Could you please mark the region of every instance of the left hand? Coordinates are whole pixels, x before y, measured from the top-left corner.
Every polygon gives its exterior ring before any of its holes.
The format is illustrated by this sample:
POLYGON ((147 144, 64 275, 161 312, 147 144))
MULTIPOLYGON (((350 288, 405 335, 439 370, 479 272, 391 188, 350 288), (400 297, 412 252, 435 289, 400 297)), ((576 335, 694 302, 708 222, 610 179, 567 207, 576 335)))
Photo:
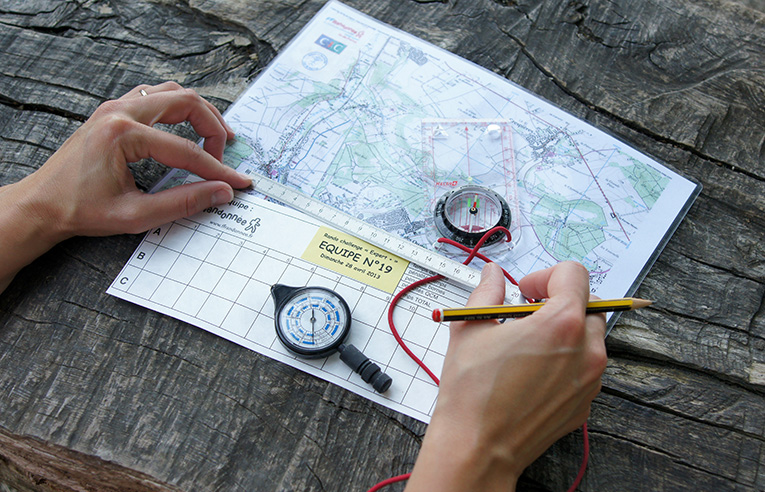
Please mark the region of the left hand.
POLYGON ((227 126, 218 110, 192 90, 184 89, 176 83, 169 82, 152 87, 139 86, 119 99, 102 104, 85 124, 81 126, 39 170, 18 184, 39 196, 32 205, 40 216, 56 218, 51 222, 60 238, 78 235, 108 235, 118 233, 138 233, 167 222, 196 213, 210 206, 226 203, 233 198, 233 188, 245 188, 251 181, 221 163, 226 141, 234 137, 233 131, 227 126), (171 167, 186 169, 207 180, 149 195, 138 190, 127 164, 150 157, 171 167), (187 120, 204 140, 204 149, 187 139, 153 128, 156 123, 176 124, 187 120))
POLYGON ((233 199, 233 188, 243 188, 252 184, 250 179, 223 165, 221 161, 226 141, 234 137, 233 131, 227 126, 218 110, 192 90, 185 89, 172 81, 155 86, 139 86, 119 99, 103 103, 94 113, 39 170, 16 183, 0 188, 0 292, 4 289, 18 270, 62 240, 78 235, 100 236, 121 233, 137 233, 176 219, 194 214, 208 207, 225 203, 233 199), (206 180, 177 187, 151 195, 138 190, 127 164, 150 157, 169 166, 188 170, 206 180), (203 148, 190 140, 153 128, 156 123, 175 124, 188 120, 198 134, 205 139, 203 148))

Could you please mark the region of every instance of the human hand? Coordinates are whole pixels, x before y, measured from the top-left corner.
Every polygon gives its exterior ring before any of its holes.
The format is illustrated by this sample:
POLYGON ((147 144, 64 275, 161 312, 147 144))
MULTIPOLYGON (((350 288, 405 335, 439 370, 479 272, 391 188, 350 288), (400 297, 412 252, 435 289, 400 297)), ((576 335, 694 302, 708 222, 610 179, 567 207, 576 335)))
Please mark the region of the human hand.
POLYGON ((63 238, 76 235, 106 235, 118 233, 137 233, 178 218, 191 215, 212 205, 219 205, 233 199, 233 189, 249 186, 250 181, 221 163, 225 142, 234 136, 217 110, 192 90, 184 89, 176 83, 168 82, 154 87, 140 86, 118 99, 104 103, 95 112, 38 171, 19 183, 40 196, 34 206, 40 216, 55 217, 56 232, 63 238), (150 157, 168 166, 186 169, 207 180, 149 195, 138 190, 126 164, 150 157), (188 120, 198 134, 205 138, 204 149, 187 139, 153 128, 156 123, 176 124, 188 120), (143 89, 147 96, 139 94, 143 89))
POLYGON ((233 188, 245 188, 251 183, 250 179, 223 165, 221 161, 226 141, 234 137, 233 131, 227 126, 218 110, 192 90, 187 90, 172 81, 155 86, 139 86, 117 100, 104 102, 94 113, 39 170, 17 183, 0 188, 0 236, 6 236, 0 240, 0 292, 18 270, 61 240, 77 235, 104 235, 141 232, 161 224, 196 213, 208 207, 225 203, 233 198, 233 188), (138 190, 127 163, 150 157, 170 167, 186 169, 206 180, 177 187, 151 195, 138 190), (174 124, 189 121, 198 134, 205 139, 203 148, 190 140, 153 128, 156 123, 174 124))
MULTIPOLYGON (((590 403, 600 390, 600 378, 606 366, 604 315, 585 315, 589 292, 587 271, 577 263, 565 262, 527 276, 520 283, 521 292, 527 297, 548 299, 547 304, 533 315, 502 324, 495 320, 451 323, 448 349, 442 372, 437 404, 407 490, 513 490, 520 473, 559 438, 581 426, 589 415, 590 403)), ((504 297, 504 282, 501 270, 497 265, 489 264, 484 267, 481 283, 470 296, 468 306, 502 304, 504 297)))

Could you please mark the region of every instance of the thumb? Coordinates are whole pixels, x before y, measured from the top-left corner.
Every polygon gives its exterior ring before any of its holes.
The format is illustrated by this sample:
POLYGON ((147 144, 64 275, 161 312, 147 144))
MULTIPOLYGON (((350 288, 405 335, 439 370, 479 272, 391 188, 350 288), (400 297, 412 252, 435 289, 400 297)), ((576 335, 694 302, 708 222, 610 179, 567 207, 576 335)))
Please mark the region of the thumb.
POLYGON ((223 205, 233 200, 234 192, 230 185, 221 181, 200 181, 179 186, 153 194, 147 194, 137 191, 124 196, 124 202, 120 208, 128 211, 122 215, 124 219, 124 230, 129 232, 138 233, 180 218, 191 216, 209 207, 223 205))

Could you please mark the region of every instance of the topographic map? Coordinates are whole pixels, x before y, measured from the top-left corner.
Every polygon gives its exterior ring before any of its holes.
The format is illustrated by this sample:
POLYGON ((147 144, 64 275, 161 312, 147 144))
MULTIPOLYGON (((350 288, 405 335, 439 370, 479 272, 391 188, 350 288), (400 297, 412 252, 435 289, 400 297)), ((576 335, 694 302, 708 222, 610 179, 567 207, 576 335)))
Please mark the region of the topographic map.
POLYGON ((227 148, 223 161, 241 171, 264 174, 386 230, 395 232, 429 248, 437 238, 433 217, 434 204, 443 193, 466 184, 482 185, 502 195, 512 207, 512 244, 492 246, 485 252, 517 278, 569 258, 581 262, 590 270, 592 291, 602 297, 618 297, 630 293, 694 198, 697 186, 614 138, 490 72, 430 44, 381 23, 335 1, 329 2, 225 113, 226 119, 237 133, 237 140, 227 148), (434 143, 453 152, 437 152, 434 143))

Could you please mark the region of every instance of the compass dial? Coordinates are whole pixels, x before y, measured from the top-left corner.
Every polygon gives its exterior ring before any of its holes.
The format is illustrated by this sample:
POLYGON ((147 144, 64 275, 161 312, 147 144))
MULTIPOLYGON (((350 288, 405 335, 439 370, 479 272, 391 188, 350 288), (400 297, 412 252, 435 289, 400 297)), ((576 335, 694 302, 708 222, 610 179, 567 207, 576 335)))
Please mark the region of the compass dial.
POLYGON ((334 291, 321 287, 308 287, 296 288, 276 283, 271 290, 276 305, 275 320, 277 335, 286 348, 304 357, 322 357, 333 353, 347 336, 350 327, 351 315, 346 302, 334 291))
MULTIPOLYGON (((510 209, 506 202, 499 194, 483 186, 468 185, 457 189, 443 195, 437 202, 434 213, 436 225, 440 234, 448 238, 470 247, 474 247, 485 233, 496 226, 510 227, 510 209)), ((484 244, 489 245, 499 242, 504 236, 500 231, 490 237, 484 244)))

